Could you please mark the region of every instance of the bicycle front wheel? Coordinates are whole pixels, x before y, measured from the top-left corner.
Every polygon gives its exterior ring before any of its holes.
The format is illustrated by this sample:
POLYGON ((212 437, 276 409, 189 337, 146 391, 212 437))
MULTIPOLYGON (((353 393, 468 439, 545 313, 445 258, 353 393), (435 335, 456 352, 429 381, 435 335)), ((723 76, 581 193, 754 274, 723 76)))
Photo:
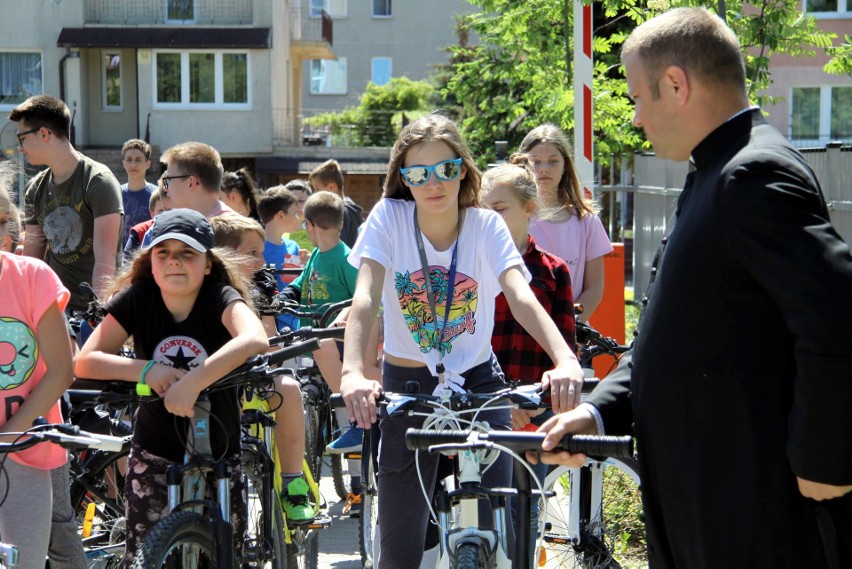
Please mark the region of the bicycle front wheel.
POLYGON ((455 565, 450 564, 457 569, 490 569, 494 566, 488 563, 487 557, 484 550, 479 544, 471 543, 460 543, 456 548, 454 555, 455 559, 455 565))
POLYGON ((72 479, 70 490, 71 505, 74 509, 83 539, 84 548, 89 566, 101 569, 122 566, 124 557, 125 527, 125 510, 124 493, 126 461, 129 450, 129 442, 120 452, 109 452, 99 451, 92 454, 81 464, 80 471, 72 479))
POLYGON ((551 471, 545 479, 544 490, 555 494, 547 500, 545 513, 544 503, 540 503, 541 513, 540 523, 545 523, 544 541, 541 545, 546 562, 545 567, 552 568, 561 567, 638 569, 647 567, 645 540, 638 472, 638 466, 634 460, 608 459, 602 462, 590 461, 585 469, 571 469, 561 466, 551 471))
POLYGON ((319 483, 321 472, 321 460, 324 449, 319 448, 320 442, 320 429, 321 429, 318 410, 319 396, 318 392, 315 386, 309 384, 303 386, 302 391, 305 427, 305 459, 307 462, 314 480, 319 483))
POLYGON ((319 560, 318 530, 314 529, 303 529, 299 526, 291 530, 291 543, 287 544, 287 569, 317 569, 319 560))
POLYGON ((140 549, 133 560, 132 569, 158 569, 162 568, 203 569, 216 569, 217 563, 213 534, 210 521, 202 514, 185 510, 171 513, 153 526, 149 531, 140 549))
POLYGON ((270 569, 284 569, 286 565, 286 546, 284 539, 283 517, 280 502, 273 484, 274 467, 256 448, 245 445, 242 454, 242 465, 246 478, 246 487, 248 503, 248 512, 243 554, 243 566, 264 569, 268 562, 270 569))
POLYGON ((362 509, 359 530, 359 541, 362 564, 365 569, 372 569, 374 565, 374 553, 376 533, 378 518, 378 499, 375 469, 375 462, 368 451, 369 440, 366 435, 362 463, 362 509))

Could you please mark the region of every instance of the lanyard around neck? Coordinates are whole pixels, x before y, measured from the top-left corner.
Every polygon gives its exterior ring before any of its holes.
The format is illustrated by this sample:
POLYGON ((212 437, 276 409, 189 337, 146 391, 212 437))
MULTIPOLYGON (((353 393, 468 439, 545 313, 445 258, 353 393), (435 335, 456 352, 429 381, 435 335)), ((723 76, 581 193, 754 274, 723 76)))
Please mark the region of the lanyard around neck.
POLYGON ((417 217, 417 212, 415 207, 414 212, 414 230, 425 281, 426 290, 436 332, 436 340, 430 342, 432 348, 438 352, 439 363, 436 367, 440 383, 443 384, 445 368, 443 364, 443 354, 440 347, 449 317, 453 296, 456 272, 457 258, 457 251, 461 230, 461 209, 458 213, 457 226, 457 237, 453 247, 447 285, 445 313, 440 330, 438 330, 438 317, 425 249, 417 217))

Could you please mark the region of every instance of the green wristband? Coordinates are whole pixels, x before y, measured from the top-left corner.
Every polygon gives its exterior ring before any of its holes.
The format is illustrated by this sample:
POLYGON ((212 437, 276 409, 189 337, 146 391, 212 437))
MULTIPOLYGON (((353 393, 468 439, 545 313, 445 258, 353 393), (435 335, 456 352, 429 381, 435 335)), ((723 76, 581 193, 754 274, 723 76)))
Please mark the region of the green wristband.
POLYGON ((147 373, 155 363, 155 361, 152 360, 148 361, 140 372, 139 381, 136 386, 136 391, 137 395, 142 396, 152 396, 152 390, 150 386, 145 383, 145 377, 147 373))

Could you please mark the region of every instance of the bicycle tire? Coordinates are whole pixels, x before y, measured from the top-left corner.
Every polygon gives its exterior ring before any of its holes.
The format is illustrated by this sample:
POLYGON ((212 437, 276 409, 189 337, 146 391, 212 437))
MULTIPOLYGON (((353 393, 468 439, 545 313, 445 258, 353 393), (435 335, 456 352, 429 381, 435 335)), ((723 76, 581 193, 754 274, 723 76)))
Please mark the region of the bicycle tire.
POLYGON ((458 544, 455 550, 450 566, 454 569, 490 569, 489 564, 482 548, 480 544, 466 542, 458 544))
POLYGON ((374 569, 374 555, 375 539, 378 520, 378 498, 374 462, 368 453, 364 452, 362 466, 362 509, 359 527, 359 545, 363 569, 374 569))
POLYGON ((209 518, 199 513, 185 510, 171 513, 151 527, 141 547, 133 560, 131 569, 153 569, 183 567, 183 555, 193 556, 193 566, 199 569, 216 569, 217 562, 213 532, 209 518))
POLYGON ((302 387, 303 406, 305 417, 305 459, 310 469, 314 480, 319 484, 321 468, 322 453, 324 449, 319 448, 320 428, 319 412, 317 407, 318 403, 318 393, 315 387, 309 384, 302 387))
POLYGON ((291 532, 291 543, 287 544, 287 569, 318 569, 319 561, 319 555, 318 530, 314 529, 304 529, 297 527, 291 532))
POLYGON ((247 512, 246 534, 244 541, 242 566, 263 569, 268 562, 270 569, 284 569, 286 565, 286 546, 283 533, 284 527, 280 502, 271 479, 274 474, 274 467, 254 448, 245 445, 242 452, 242 466, 246 478, 247 512), (263 512, 266 491, 270 493, 269 499, 271 511, 263 512), (266 533, 270 534, 270 541, 266 542, 266 533), (268 524, 269 532, 265 531, 268 524))
POLYGON ((70 502, 76 516, 78 526, 82 531, 85 515, 89 504, 95 504, 95 516, 92 522, 92 536, 84 539, 84 549, 89 567, 104 569, 123 565, 124 547, 116 548, 125 541, 125 528, 124 475, 121 471, 121 462, 129 455, 129 442, 120 452, 96 451, 88 456, 80 466, 80 472, 73 477, 70 486, 70 502))
POLYGON ((592 466, 602 468, 603 479, 600 505, 580 506, 592 516, 590 520, 580 520, 580 544, 573 544, 568 530, 569 516, 567 505, 574 478, 579 475, 578 471, 560 466, 551 471, 545 479, 544 491, 554 491, 555 495, 548 499, 547 518, 540 521, 546 522, 543 547, 546 560, 544 567, 578 567, 586 569, 619 568, 626 569, 646 567, 644 527, 642 521, 638 465, 635 460, 608 459, 601 462, 592 461, 592 466))

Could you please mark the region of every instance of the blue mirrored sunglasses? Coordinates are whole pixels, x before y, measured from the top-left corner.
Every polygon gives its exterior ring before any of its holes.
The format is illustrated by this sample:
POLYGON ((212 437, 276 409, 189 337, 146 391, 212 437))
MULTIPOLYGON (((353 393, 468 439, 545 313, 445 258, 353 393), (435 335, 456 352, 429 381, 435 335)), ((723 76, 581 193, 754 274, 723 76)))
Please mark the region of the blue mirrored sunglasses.
POLYGON ((400 172, 406 182, 412 186, 419 186, 425 184, 428 180, 431 172, 433 172, 439 181, 452 181, 459 177, 461 168, 462 158, 443 161, 430 166, 414 166, 406 168, 400 168, 400 172))

